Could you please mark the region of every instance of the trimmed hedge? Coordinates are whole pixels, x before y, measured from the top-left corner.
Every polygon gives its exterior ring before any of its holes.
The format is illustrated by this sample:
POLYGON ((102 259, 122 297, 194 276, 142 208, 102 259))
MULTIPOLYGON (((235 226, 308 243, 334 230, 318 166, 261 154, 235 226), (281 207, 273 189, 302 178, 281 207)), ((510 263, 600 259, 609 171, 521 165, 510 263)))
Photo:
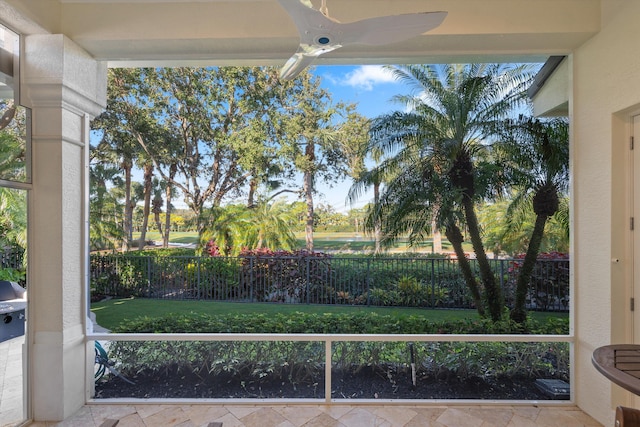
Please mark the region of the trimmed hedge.
POLYGON ((419 316, 408 316, 398 317, 373 313, 333 313, 317 314, 298 312, 291 314, 256 314, 212 315, 194 312, 189 314, 168 314, 164 316, 151 318, 146 316, 124 321, 112 332, 121 333, 308 333, 331 334, 553 334, 567 334, 569 330, 569 319, 551 318, 542 323, 529 319, 523 326, 510 320, 495 322, 486 319, 430 322, 419 316))
MULTIPOLYGON (((293 342, 284 340, 272 342, 250 341, 114 341, 109 344, 109 357, 124 375, 133 376, 139 371, 171 372, 176 371, 193 372, 200 376, 230 375, 238 381, 254 381, 270 378, 283 382, 317 384, 321 382, 324 374, 324 345, 322 341, 308 342, 293 342)), ((568 343, 467 342, 356 342, 340 341, 333 344, 333 371, 357 371, 365 367, 385 369, 408 369, 412 350, 418 371, 423 375, 461 378, 480 377, 569 378, 569 347, 568 343)), ((550 319, 543 324, 530 320, 524 326, 508 321, 493 323, 487 320, 473 320, 430 322, 418 316, 395 317, 373 313, 310 314, 298 312, 293 314, 213 315, 198 313, 168 315, 156 318, 144 317, 125 321, 113 332, 122 333, 301 333, 364 334, 515 334, 523 333, 542 334, 565 334, 568 330, 568 319, 550 319)))

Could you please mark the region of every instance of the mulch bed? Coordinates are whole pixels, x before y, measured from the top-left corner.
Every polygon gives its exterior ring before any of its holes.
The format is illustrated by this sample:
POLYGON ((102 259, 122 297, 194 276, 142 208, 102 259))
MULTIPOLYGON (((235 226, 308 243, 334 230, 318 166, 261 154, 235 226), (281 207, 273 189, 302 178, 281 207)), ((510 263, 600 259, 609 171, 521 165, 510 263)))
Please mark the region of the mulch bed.
MULTIPOLYGON (((474 377, 463 380, 455 378, 436 378, 418 373, 414 388, 409 370, 381 369, 364 368, 356 371, 334 372, 332 379, 332 398, 341 399, 485 399, 512 400, 551 400, 549 396, 541 392, 535 385, 535 380, 528 378, 514 378, 486 379, 474 377)), ((242 379, 228 373, 201 376, 172 368, 159 372, 143 371, 129 377, 136 384, 130 384, 115 376, 106 376, 95 385, 96 398, 276 398, 324 398, 324 380, 321 372, 316 382, 308 380, 301 384, 292 384, 289 380, 267 376, 260 379, 242 379)))

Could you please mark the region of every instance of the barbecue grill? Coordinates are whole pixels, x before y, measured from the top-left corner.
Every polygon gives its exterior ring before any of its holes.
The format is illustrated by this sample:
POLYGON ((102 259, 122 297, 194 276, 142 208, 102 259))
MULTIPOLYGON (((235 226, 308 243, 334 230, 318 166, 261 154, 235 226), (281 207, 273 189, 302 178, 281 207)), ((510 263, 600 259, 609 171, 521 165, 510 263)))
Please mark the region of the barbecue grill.
POLYGON ((0 281, 0 342, 23 335, 25 330, 26 290, 17 283, 8 281, 0 281))

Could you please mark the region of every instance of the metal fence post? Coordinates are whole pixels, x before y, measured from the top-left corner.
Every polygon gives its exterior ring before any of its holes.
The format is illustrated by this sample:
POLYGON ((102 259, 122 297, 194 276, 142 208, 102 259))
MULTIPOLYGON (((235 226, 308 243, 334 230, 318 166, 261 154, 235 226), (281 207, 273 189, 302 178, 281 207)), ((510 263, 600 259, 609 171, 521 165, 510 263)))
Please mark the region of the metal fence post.
POLYGON ((197 263, 196 282, 198 299, 202 299, 201 277, 201 257, 197 257, 197 263))
POLYGON ((254 295, 253 291, 254 285, 254 257, 251 257, 250 260, 250 301, 253 302, 254 300, 254 295))
POLYGON ((310 305, 310 257, 307 256, 306 259, 306 287, 306 303, 310 305))
POLYGON ((370 267, 371 259, 367 258, 366 282, 367 305, 368 306, 370 306, 371 297, 370 292, 370 267))
POLYGON ((432 298, 432 305, 433 305, 435 294, 435 260, 436 259, 432 258, 430 259, 431 269, 430 280, 431 284, 432 294, 431 300, 432 298))
POLYGON ((500 259, 499 261, 498 259, 500 266, 500 288, 502 289, 503 295, 506 299, 505 290, 504 270, 504 260, 500 259))
POLYGON ((149 298, 151 295, 151 280, 152 276, 151 257, 147 255, 147 293, 149 298))

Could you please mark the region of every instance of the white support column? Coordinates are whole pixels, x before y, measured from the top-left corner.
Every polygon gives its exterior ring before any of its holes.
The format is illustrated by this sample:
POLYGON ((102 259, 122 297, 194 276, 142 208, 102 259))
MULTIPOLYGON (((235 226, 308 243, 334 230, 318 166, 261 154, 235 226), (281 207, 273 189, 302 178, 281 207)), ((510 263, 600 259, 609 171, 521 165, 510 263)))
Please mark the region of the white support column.
POLYGON ((87 366, 88 352, 93 353, 93 348, 84 344, 85 322, 85 254, 88 249, 85 242, 86 225, 85 212, 85 152, 89 147, 87 117, 95 117, 104 108, 106 97, 106 64, 96 61, 64 35, 30 35, 25 38, 25 48, 22 57, 22 102, 32 109, 32 121, 33 189, 31 193, 29 211, 29 273, 28 296, 29 300, 28 335, 30 358, 30 403, 33 419, 37 421, 60 421, 73 414, 85 403, 88 396, 87 377, 93 375, 92 366, 87 366))

